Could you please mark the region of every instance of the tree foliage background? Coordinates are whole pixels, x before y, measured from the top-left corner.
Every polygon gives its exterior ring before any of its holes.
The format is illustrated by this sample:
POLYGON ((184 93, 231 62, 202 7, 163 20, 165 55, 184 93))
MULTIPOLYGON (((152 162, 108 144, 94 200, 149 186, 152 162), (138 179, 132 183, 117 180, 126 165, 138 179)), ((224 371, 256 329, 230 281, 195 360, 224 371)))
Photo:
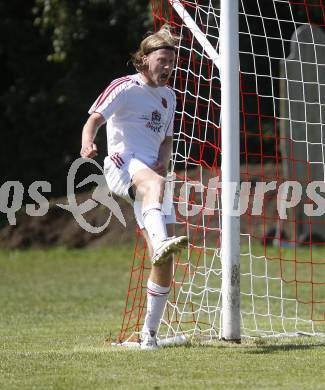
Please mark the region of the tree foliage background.
MULTIPOLYGON (((135 71, 132 67, 127 65, 131 52, 135 51, 145 32, 153 28, 150 1, 146 0, 53 0, 0 0, 0 129, 1 133, 0 146, 0 185, 7 180, 20 180, 26 189, 34 180, 48 180, 52 185, 51 196, 63 195, 66 190, 66 176, 72 161, 79 157, 81 130, 83 124, 88 116, 87 111, 94 100, 112 79, 135 71)), ((300 2, 291 6, 297 22, 311 22, 324 26, 323 8, 319 6, 319 0, 308 0, 308 4, 300 2)), ((98 160, 102 160, 106 150, 105 131, 98 134, 98 144, 102 146, 98 160)), ((249 14, 256 12, 256 1, 242 0, 241 3, 249 14)), ((263 140, 263 148, 270 154, 275 146, 274 141, 270 138, 263 140)), ((283 28, 284 38, 289 40, 294 26, 287 23, 283 28)), ((258 150, 261 146, 258 137, 250 141, 250 150, 258 150)), ((265 12, 272 8, 272 2, 268 0, 259 0, 265 12)), ((254 46, 259 52, 261 41, 257 37, 254 46)), ((274 50, 282 53, 283 48, 280 44, 274 50)), ((245 46, 245 42, 241 42, 243 51, 250 51, 245 46)), ((251 23, 258 23, 258 18, 253 18, 251 23)), ((246 24, 245 20, 241 18, 239 23, 246 24)), ((274 72, 278 72, 278 64, 274 72)))
MULTIPOLYGON (((135 50, 139 41, 147 30, 152 28, 148 0, 126 0, 122 2, 115 0, 0 0, 0 108, 1 112, 0 121, 1 136, 0 147, 0 185, 7 180, 20 180, 25 187, 35 180, 48 180, 52 185, 52 195, 62 195, 66 190, 66 175, 73 160, 79 156, 81 132, 82 126, 88 115, 87 111, 94 100, 111 79, 134 71, 131 65, 127 65, 131 52, 135 50)), ((105 154, 105 138, 102 143, 105 154)))

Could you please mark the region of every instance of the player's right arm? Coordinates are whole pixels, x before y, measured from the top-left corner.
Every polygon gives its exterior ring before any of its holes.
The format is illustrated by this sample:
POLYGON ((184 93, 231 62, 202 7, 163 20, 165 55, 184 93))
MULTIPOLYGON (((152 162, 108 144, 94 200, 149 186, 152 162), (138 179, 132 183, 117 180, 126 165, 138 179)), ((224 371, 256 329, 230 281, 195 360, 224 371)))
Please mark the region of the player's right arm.
POLYGON ((82 146, 80 154, 83 158, 91 158, 97 156, 97 147, 94 141, 97 131, 109 118, 112 115, 124 107, 125 91, 126 87, 133 81, 128 77, 123 77, 113 81, 99 96, 89 110, 90 115, 84 126, 82 134, 82 146))
POLYGON ((94 158, 97 154, 97 146, 94 142, 98 129, 107 121, 100 113, 95 112, 90 115, 83 128, 82 135, 82 145, 80 153, 81 157, 86 158, 94 158))

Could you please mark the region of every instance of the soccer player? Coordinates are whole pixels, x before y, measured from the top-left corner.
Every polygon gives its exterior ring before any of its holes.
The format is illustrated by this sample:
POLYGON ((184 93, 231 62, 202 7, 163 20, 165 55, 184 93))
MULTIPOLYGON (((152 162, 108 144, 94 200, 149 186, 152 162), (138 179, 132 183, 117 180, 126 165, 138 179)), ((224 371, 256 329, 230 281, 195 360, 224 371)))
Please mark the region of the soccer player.
POLYGON ((165 190, 167 180, 166 178, 172 147, 173 127, 176 99, 174 91, 167 85, 174 67, 177 39, 166 25, 157 32, 149 35, 142 41, 138 50, 132 57, 132 62, 138 73, 114 80, 100 95, 89 110, 90 115, 83 128, 81 156, 85 158, 91 158, 97 155, 97 147, 94 141, 98 129, 106 122, 108 154, 104 161, 104 173, 109 188, 111 192, 125 199, 133 205, 137 222, 147 242, 151 258, 152 266, 147 285, 147 311, 141 335, 141 349, 157 349, 157 332, 167 299, 173 275, 173 254, 188 246, 187 236, 174 237, 175 212, 170 197, 165 190))

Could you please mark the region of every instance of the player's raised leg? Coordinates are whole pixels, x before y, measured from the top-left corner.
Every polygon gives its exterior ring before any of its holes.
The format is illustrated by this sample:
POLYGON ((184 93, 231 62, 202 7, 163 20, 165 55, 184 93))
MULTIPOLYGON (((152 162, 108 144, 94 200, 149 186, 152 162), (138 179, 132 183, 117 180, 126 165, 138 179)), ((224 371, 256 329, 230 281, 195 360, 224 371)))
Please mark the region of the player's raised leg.
POLYGON ((144 226, 148 235, 152 249, 152 263, 156 265, 160 265, 168 261, 168 256, 186 247, 188 243, 188 238, 185 236, 176 237, 167 233, 166 227, 165 216, 162 212, 162 204, 165 188, 165 178, 164 178, 149 168, 138 171, 133 175, 132 180, 135 189, 136 205, 135 207, 141 207, 142 218, 144 226))

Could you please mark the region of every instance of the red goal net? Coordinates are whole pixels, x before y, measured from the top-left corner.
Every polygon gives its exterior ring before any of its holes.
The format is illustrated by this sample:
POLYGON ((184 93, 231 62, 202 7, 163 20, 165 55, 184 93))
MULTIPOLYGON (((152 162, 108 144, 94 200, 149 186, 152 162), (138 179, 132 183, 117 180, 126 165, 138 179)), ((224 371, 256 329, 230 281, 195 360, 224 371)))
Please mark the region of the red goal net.
MULTIPOLYGON (((240 89, 241 186, 240 190, 241 254, 241 336, 270 336, 325 333, 325 74, 325 8, 322 0, 241 0, 239 13, 240 89)), ((169 299, 159 331, 160 338, 181 334, 208 339, 219 338, 221 322, 221 260, 220 256, 221 226, 221 178, 220 163, 222 157, 220 108, 221 108, 219 71, 182 19, 174 10, 173 1, 152 1, 152 11, 156 29, 167 22, 181 38, 172 85, 177 95, 177 109, 175 121, 174 144, 171 166, 175 178, 174 199, 177 216, 177 233, 189 235, 190 241, 189 249, 175 258, 174 278, 169 299)), ((119 341, 137 338, 142 326, 146 307, 146 284, 150 263, 143 239, 138 235, 130 277, 121 332, 119 341)), ((219 51, 220 1, 198 1, 181 1, 183 6, 214 48, 219 51)))

